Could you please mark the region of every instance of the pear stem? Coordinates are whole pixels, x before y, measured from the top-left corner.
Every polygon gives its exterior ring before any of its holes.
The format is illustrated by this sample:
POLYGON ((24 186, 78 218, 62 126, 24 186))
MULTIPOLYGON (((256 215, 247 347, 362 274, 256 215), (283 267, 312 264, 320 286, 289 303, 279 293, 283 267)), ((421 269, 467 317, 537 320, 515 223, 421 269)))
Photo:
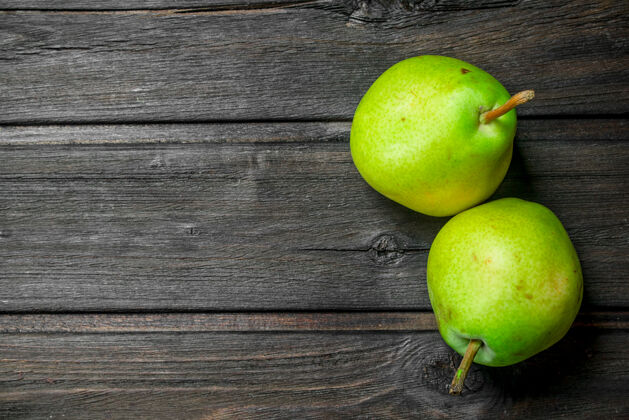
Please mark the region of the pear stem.
POLYGON ((449 392, 452 395, 459 395, 462 391, 465 379, 471 366, 472 362, 476 355, 482 344, 482 341, 477 339, 471 339, 469 343, 464 356, 451 384, 449 392))
POLYGON ((535 95, 534 90, 526 90, 515 94, 503 105, 495 109, 485 112, 481 114, 480 119, 481 123, 486 124, 503 115, 513 109, 517 106, 525 103, 533 99, 535 95))

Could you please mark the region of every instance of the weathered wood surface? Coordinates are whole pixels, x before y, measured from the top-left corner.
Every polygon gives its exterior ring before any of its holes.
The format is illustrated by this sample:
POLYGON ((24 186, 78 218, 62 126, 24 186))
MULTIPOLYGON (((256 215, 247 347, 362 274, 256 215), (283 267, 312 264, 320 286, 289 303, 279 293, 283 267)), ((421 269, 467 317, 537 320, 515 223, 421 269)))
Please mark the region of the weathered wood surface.
MULTIPOLYGON (((0 4, 0 10, 27 10, 50 11, 147 11, 160 10, 180 12, 187 12, 204 10, 239 9, 251 9, 280 6, 287 7, 302 5, 325 4, 325 1, 301 0, 134 0, 130 1, 122 0, 105 0, 97 2, 86 0, 3 0, 0 4)), ((405 4, 401 3, 379 4, 373 1, 371 5, 384 10, 387 6, 393 11, 399 13, 415 11, 454 10, 470 10, 511 6, 517 4, 518 0, 454 0, 424 1, 421 0, 405 4)), ((332 0, 326 2, 332 5, 332 0)))
POLYGON ((0 11, 0 96, 2 100, 1 123, 84 122, 127 122, 251 120, 319 120, 350 119, 361 96, 382 71, 403 58, 430 53, 459 57, 487 70, 512 91, 530 88, 537 90, 537 99, 519 111, 521 115, 626 114, 629 110, 629 2, 610 1, 572 2, 543 0, 484 2, 475 7, 471 1, 423 2, 414 5, 401 1, 356 1, 287 3, 283 7, 224 10, 170 11, 138 10, 134 12, 0 11), (468 8, 486 7, 481 11, 468 8))
MULTIPOLYGON (((155 11, 170 11, 183 13, 202 10, 249 9, 292 5, 305 3, 312 0, 134 0, 130 1, 124 0, 105 0, 96 2, 89 0, 3 0, 0 4, 0 10, 11 11, 29 10, 42 11, 75 11, 79 12, 86 11, 122 11, 132 12, 155 11)), ((505 0, 489 0, 489 2, 499 3, 505 0)))
MULTIPOLYGON (((118 127, 11 127, 0 130, 0 195, 4 197, 0 211, 0 252, 4 274, 0 279, 0 310, 5 311, 254 310, 430 309, 425 283, 425 264, 431 241, 446 220, 419 215, 382 197, 368 187, 353 166, 347 141, 349 124, 298 123, 118 127)), ((627 124, 626 120, 540 120, 521 123, 513 165, 495 197, 517 196, 543 203, 556 212, 570 234, 581 257, 585 279, 584 307, 626 307, 629 303, 629 285, 625 280, 629 262, 629 206, 626 192, 629 185, 629 157, 626 152, 627 124)))
POLYGON ((503 368, 473 366, 462 397, 456 398, 447 394, 447 386, 460 359, 443 342, 436 332, 326 333, 193 333, 120 333, 2 334, 0 342, 0 417, 14 419, 51 418, 183 418, 187 419, 248 418, 344 418, 362 416, 381 418, 554 418, 628 418, 629 402, 625 388, 629 380, 629 336, 626 332, 594 329, 574 329, 563 340, 540 355, 514 366, 503 368))
POLYGON ((0 419, 97 418, 257 418, 629 418, 629 282, 629 154, 629 3, 612 1, 472 0, 415 1, 385 0, 102 0, 0 0, 0 419), (378 195, 361 180, 351 161, 348 143, 350 120, 361 95, 381 72, 401 58, 429 53, 455 56, 487 69, 511 91, 534 88, 538 98, 519 110, 520 120, 513 165, 495 197, 516 196, 541 202, 557 213, 572 237, 582 261, 585 280, 584 307, 569 335, 554 347, 521 364, 501 369, 474 366, 461 399, 447 396, 447 386, 460 359, 438 336, 425 289, 425 261, 431 241, 445 220, 418 215, 378 195))
MULTIPOLYGON (((127 333, 170 332, 190 333, 205 332, 316 332, 367 331, 437 331, 436 321, 433 312, 250 312, 246 313, 152 313, 130 314, 24 314, 0 315, 0 333, 127 333)), ((578 315, 572 328, 629 329, 629 312, 606 311, 604 312, 583 312, 578 315)))

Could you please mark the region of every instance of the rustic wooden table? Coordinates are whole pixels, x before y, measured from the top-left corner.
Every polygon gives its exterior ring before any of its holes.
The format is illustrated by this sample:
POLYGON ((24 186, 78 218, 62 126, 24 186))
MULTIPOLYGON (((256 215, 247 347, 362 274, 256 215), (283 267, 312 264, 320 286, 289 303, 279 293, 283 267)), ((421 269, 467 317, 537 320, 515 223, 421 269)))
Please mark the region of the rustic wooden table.
POLYGON ((379 0, 133 0, 1 0, 0 21, 0 418, 410 418, 452 417, 457 418, 629 418, 629 119, 629 3, 625 1, 467 0, 421 1, 379 0), (382 71, 403 58, 429 53, 454 56, 485 68, 513 92, 532 87, 538 94, 534 102, 521 108, 515 155, 509 173, 495 197, 516 196, 547 204, 563 221, 580 255, 586 283, 582 312, 568 336, 552 348, 523 363, 507 368, 473 367, 462 397, 449 397, 446 388, 460 359, 437 334, 425 284, 425 265, 431 241, 447 219, 422 216, 383 198, 367 186, 352 165, 348 141, 352 114, 362 94, 382 71))

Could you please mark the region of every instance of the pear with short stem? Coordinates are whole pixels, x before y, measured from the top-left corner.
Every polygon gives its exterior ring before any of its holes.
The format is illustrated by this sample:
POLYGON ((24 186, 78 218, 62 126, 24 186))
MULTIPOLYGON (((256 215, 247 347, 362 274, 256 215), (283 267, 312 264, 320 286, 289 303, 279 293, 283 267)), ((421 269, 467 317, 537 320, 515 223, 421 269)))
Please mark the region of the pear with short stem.
POLYGON ((479 68, 458 59, 440 56, 418 56, 399 62, 384 72, 367 91, 357 107, 351 128, 350 145, 354 163, 365 181, 383 195, 411 209, 431 216, 449 216, 476 205, 485 200, 495 191, 503 179, 511 161, 516 124, 515 107, 533 99, 534 91, 527 90, 511 96, 495 78, 479 68))

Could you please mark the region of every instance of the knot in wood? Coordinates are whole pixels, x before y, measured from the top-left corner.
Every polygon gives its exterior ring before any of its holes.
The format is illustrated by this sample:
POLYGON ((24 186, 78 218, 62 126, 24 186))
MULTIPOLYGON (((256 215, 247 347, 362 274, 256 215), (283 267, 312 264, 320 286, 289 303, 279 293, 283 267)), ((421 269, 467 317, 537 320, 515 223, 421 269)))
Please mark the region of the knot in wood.
POLYGON ((202 233, 200 231, 197 227, 193 226, 191 226, 186 228, 188 235, 193 236, 198 236, 202 233))
POLYGON ((398 239, 394 236, 390 234, 382 234, 374 239, 368 251, 368 254, 371 260, 378 265, 390 265, 399 262, 404 255, 404 251, 401 247, 398 239))
POLYGON ((442 355, 437 355, 431 357, 426 360, 421 373, 421 383, 428 388, 443 395, 448 395, 449 391, 449 387, 452 380, 453 370, 456 370, 456 366, 450 361, 442 355))
POLYGON ((386 9, 380 3, 371 1, 359 1, 350 15, 348 23, 350 26, 355 25, 361 25, 371 23, 383 22, 385 20, 384 16, 386 9))

